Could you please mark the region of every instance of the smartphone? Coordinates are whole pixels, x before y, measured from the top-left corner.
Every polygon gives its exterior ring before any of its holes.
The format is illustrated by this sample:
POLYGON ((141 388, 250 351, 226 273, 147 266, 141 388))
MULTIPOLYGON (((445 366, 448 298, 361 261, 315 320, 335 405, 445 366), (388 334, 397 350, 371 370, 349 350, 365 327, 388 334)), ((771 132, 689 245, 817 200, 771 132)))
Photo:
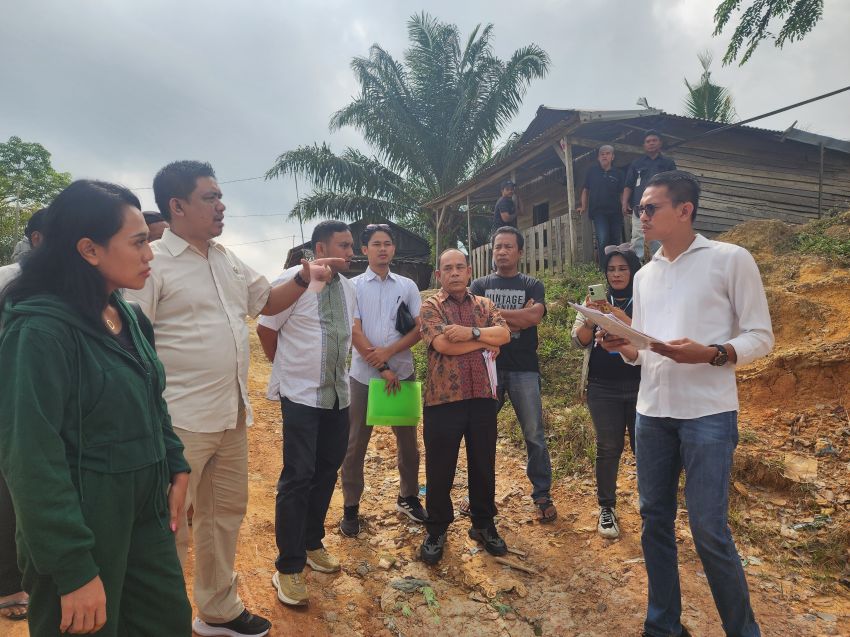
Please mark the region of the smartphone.
POLYGON ((590 301, 606 301, 605 290, 605 286, 602 284, 588 286, 588 290, 589 296, 590 301))

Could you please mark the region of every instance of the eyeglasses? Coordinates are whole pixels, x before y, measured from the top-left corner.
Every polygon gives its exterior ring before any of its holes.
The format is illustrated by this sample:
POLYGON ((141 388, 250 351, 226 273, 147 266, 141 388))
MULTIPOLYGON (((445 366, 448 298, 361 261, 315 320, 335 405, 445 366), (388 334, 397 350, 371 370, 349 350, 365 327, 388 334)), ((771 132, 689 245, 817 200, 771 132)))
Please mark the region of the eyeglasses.
POLYGON ((654 216, 663 205, 649 204, 637 206, 635 210, 639 216, 645 213, 650 220, 654 216))
POLYGON ((382 223, 380 224, 368 224, 364 230, 370 231, 377 230, 389 230, 392 228, 387 224, 382 223))
POLYGON ((619 245, 609 245, 604 247, 604 254, 607 255, 614 253, 624 253, 630 251, 632 251, 632 247, 631 243, 624 243, 619 245))

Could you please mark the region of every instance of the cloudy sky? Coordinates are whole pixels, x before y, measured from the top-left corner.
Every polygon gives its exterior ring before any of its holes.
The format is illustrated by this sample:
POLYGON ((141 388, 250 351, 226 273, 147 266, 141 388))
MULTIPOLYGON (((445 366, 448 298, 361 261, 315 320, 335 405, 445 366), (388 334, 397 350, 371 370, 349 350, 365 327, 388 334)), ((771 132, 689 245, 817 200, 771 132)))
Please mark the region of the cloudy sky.
MULTIPOLYGON (((539 105, 604 109, 632 109, 638 96, 646 96, 651 106, 681 114, 685 76, 696 81, 700 72, 696 53, 709 48, 715 55, 713 80, 732 89, 740 118, 753 116, 850 84, 847 61, 850 57, 850 2, 826 0, 824 19, 803 42, 788 44, 782 51, 764 43, 744 67, 722 67, 719 62, 730 34, 713 39, 712 13, 719 0, 575 0, 379 2, 370 0, 134 1, 31 0, 4 4, 0 29, 0 141, 13 135, 43 144, 53 155, 54 166, 75 176, 114 180, 136 189, 146 209, 155 209, 150 183, 159 167, 177 158, 210 160, 221 182, 261 176, 282 151, 324 140, 338 151, 348 144, 369 151, 355 130, 328 133, 329 116, 349 101, 357 89, 348 63, 376 42, 400 59, 406 44, 406 21, 411 14, 423 10, 459 26, 464 36, 478 23, 495 24, 495 52, 502 57, 531 42, 541 45, 553 59, 549 76, 530 86, 521 111, 506 132, 525 129, 539 105)), ((223 184, 228 220, 222 240, 251 265, 269 276, 275 275, 293 241, 300 242, 300 229, 285 217, 297 199, 292 179, 270 181, 254 180, 223 184)), ((759 122, 759 126, 783 130, 793 122, 813 132, 850 139, 850 92, 759 122)))

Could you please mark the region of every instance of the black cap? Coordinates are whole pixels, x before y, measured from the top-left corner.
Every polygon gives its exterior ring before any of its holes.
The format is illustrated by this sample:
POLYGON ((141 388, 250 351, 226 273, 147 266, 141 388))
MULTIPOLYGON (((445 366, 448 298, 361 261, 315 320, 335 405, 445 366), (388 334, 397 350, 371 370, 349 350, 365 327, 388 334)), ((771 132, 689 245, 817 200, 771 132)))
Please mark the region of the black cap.
POLYGON ((512 188, 515 187, 515 183, 511 180, 509 179, 502 182, 501 187, 502 189, 510 187, 512 188))

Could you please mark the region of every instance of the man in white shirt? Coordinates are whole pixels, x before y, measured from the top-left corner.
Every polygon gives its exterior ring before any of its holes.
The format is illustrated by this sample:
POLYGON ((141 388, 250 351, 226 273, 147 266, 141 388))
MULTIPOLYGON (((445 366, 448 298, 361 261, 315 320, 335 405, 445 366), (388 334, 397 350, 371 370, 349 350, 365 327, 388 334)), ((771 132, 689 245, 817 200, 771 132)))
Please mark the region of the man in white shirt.
MULTIPOLYGON (((311 241, 317 257, 337 257, 332 278, 325 283, 315 283, 289 308, 273 316, 264 316, 258 321, 257 332, 266 355, 274 363, 267 396, 271 399, 280 400, 283 418, 283 466, 277 486, 275 531, 278 555, 272 580, 281 602, 290 605, 305 605, 308 600, 303 574, 305 564, 318 572, 331 573, 341 570, 339 561, 327 552, 323 545, 325 518, 348 443, 349 380, 347 363, 356 306, 354 285, 339 272, 348 270, 353 251, 353 240, 348 225, 339 221, 324 221, 315 227, 311 241)), ((285 270, 275 283, 284 284, 300 277, 300 267, 285 270)))
POLYGON ((626 340, 604 333, 596 338, 606 350, 620 352, 626 361, 643 366, 637 405, 636 450, 644 558, 649 582, 649 595, 644 634, 653 637, 688 635, 680 623, 681 604, 675 531, 678 483, 683 468, 686 475, 685 494, 691 532, 727 636, 756 637, 761 633, 752 611, 745 576, 728 524, 728 494, 734 450, 738 441, 737 420, 738 404, 735 369, 769 353, 774 341, 766 297, 755 260, 744 248, 709 240, 693 231, 700 190, 695 176, 683 171, 668 171, 653 176, 641 199, 640 220, 647 241, 658 240, 663 246, 635 277, 633 328, 665 342, 640 351, 626 340))
MULTIPOLYGON (((126 290, 127 299, 138 302, 154 326, 158 356, 165 366, 167 382, 164 394, 176 432, 185 446, 184 455, 192 468, 186 506, 194 506, 193 529, 195 563, 193 592, 199 615, 192 627, 198 635, 231 637, 265 635, 272 626, 268 620, 250 613, 239 598, 234 564, 239 530, 246 510, 248 495, 247 440, 246 429, 253 421, 247 390, 249 347, 246 316, 278 313, 293 304, 305 290, 295 280, 274 287, 214 239, 222 233, 225 206, 211 165, 195 161, 179 161, 162 168, 153 181, 156 204, 171 227, 151 246, 154 253, 151 275, 142 291, 126 290)), ((184 518, 176 531, 178 554, 185 565, 189 537, 184 518)), ((300 275, 304 280, 325 276, 322 268, 302 265, 300 275)))
MULTIPOLYGON (((362 233, 360 239, 363 254, 367 256, 369 265, 365 272, 353 279, 357 296, 357 309, 354 317, 353 340, 354 349, 350 371, 351 406, 349 412, 350 429, 347 453, 341 471, 344 512, 339 528, 344 536, 354 537, 360 532, 359 505, 364 488, 364 461, 372 431, 366 422, 370 379, 383 378, 388 392, 394 392, 401 382, 415 379, 413 356, 410 348, 419 341, 421 296, 415 283, 410 279, 391 272, 390 265, 395 253, 395 240, 391 227, 386 224, 368 224, 362 233), (412 328, 405 333, 398 332, 397 316, 403 303, 414 320, 412 328)), ((425 522, 426 513, 418 497, 419 486, 418 479, 420 458, 417 440, 417 426, 392 427, 396 438, 397 459, 400 481, 396 509, 415 522, 425 522)))

